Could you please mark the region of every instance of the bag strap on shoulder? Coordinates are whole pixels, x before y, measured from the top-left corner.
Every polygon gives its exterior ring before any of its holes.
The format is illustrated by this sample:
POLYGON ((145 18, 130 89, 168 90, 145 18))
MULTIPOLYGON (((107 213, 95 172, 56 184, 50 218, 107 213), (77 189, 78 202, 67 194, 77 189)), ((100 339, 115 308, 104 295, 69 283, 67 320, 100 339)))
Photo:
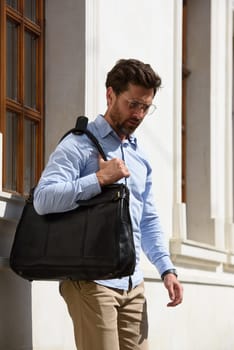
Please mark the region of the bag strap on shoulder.
POLYGON ((93 133, 88 130, 87 128, 88 122, 88 118, 84 116, 78 116, 77 119, 76 123, 75 128, 71 129, 65 133, 59 142, 61 142, 68 134, 73 133, 77 135, 86 134, 89 138, 94 144, 97 148, 100 154, 105 161, 107 160, 106 154, 105 153, 101 145, 98 140, 93 134, 93 133))

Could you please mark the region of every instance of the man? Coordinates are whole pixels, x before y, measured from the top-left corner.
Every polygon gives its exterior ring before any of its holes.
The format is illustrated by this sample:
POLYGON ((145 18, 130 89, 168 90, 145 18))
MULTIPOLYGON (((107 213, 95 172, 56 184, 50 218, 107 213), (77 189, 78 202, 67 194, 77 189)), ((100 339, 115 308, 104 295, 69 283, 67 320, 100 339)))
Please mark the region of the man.
POLYGON ((60 285, 60 291, 67 304, 70 315, 73 321, 76 344, 79 350, 144 350, 148 349, 147 335, 148 331, 146 303, 144 292, 143 274, 139 266, 140 252, 141 248, 158 270, 168 291, 170 301, 167 306, 175 306, 181 303, 183 291, 165 245, 163 235, 154 203, 152 192, 152 173, 150 165, 135 137, 134 132, 148 114, 154 110, 153 99, 161 83, 161 79, 153 70, 150 65, 134 59, 121 59, 107 75, 106 84, 106 91, 107 109, 104 115, 99 115, 94 122, 89 123, 88 128, 98 138, 109 160, 103 161, 89 139, 85 135, 79 136, 70 134, 60 143, 52 154, 35 191, 34 205, 39 214, 71 210, 77 206, 77 200, 88 199, 100 193, 102 186, 118 182, 126 182, 130 192, 130 208, 136 251, 136 267, 134 275, 118 279, 95 281, 63 281, 60 285))

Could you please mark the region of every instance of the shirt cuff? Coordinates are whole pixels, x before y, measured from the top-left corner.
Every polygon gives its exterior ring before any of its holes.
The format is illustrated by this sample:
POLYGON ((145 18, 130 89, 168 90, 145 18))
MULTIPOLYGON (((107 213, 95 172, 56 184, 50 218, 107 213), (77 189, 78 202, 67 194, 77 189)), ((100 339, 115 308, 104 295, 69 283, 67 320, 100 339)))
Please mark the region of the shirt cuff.
POLYGON ((77 191, 78 194, 76 198, 76 201, 83 200, 87 200, 93 197, 101 192, 101 187, 97 178, 96 174, 94 173, 95 174, 91 174, 84 177, 79 178, 79 191, 77 191))
POLYGON ((169 256, 164 256, 164 257, 160 259, 160 260, 157 264, 157 266, 156 266, 159 272, 160 276, 162 276, 165 271, 175 269, 175 267, 172 262, 169 256))

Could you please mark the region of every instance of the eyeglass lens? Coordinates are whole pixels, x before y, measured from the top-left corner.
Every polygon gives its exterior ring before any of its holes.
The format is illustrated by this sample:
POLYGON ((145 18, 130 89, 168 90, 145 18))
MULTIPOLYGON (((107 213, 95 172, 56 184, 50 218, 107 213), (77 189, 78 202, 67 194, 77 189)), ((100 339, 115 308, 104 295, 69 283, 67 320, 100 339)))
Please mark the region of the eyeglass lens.
POLYGON ((131 109, 133 109, 142 110, 144 113, 151 114, 155 111, 156 107, 156 106, 152 104, 150 105, 145 104, 137 101, 128 101, 129 107, 131 109))

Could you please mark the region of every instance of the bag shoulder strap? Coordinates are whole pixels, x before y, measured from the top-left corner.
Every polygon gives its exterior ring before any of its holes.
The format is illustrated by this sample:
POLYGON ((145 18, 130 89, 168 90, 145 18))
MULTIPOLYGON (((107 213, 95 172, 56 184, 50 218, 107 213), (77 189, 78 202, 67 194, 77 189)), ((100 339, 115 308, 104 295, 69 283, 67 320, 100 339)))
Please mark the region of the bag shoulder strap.
POLYGON ((97 148, 100 154, 105 161, 107 160, 106 154, 105 153, 101 145, 98 140, 93 134, 93 133, 88 130, 87 128, 88 122, 88 118, 84 116, 78 116, 77 119, 75 127, 66 132, 60 140, 59 142, 61 142, 68 134, 73 133, 77 135, 86 134, 89 138, 94 144, 97 148))
MULTIPOLYGON (((105 161, 107 161, 107 158, 105 153, 101 145, 96 137, 87 129, 88 119, 87 117, 83 116, 78 116, 77 119, 75 126, 75 127, 67 131, 62 137, 59 142, 60 143, 68 134, 73 133, 79 135, 83 134, 85 133, 91 140, 97 148, 100 154, 105 161)), ((29 195, 26 201, 32 203, 33 201, 35 186, 34 187, 30 189, 29 195)))

